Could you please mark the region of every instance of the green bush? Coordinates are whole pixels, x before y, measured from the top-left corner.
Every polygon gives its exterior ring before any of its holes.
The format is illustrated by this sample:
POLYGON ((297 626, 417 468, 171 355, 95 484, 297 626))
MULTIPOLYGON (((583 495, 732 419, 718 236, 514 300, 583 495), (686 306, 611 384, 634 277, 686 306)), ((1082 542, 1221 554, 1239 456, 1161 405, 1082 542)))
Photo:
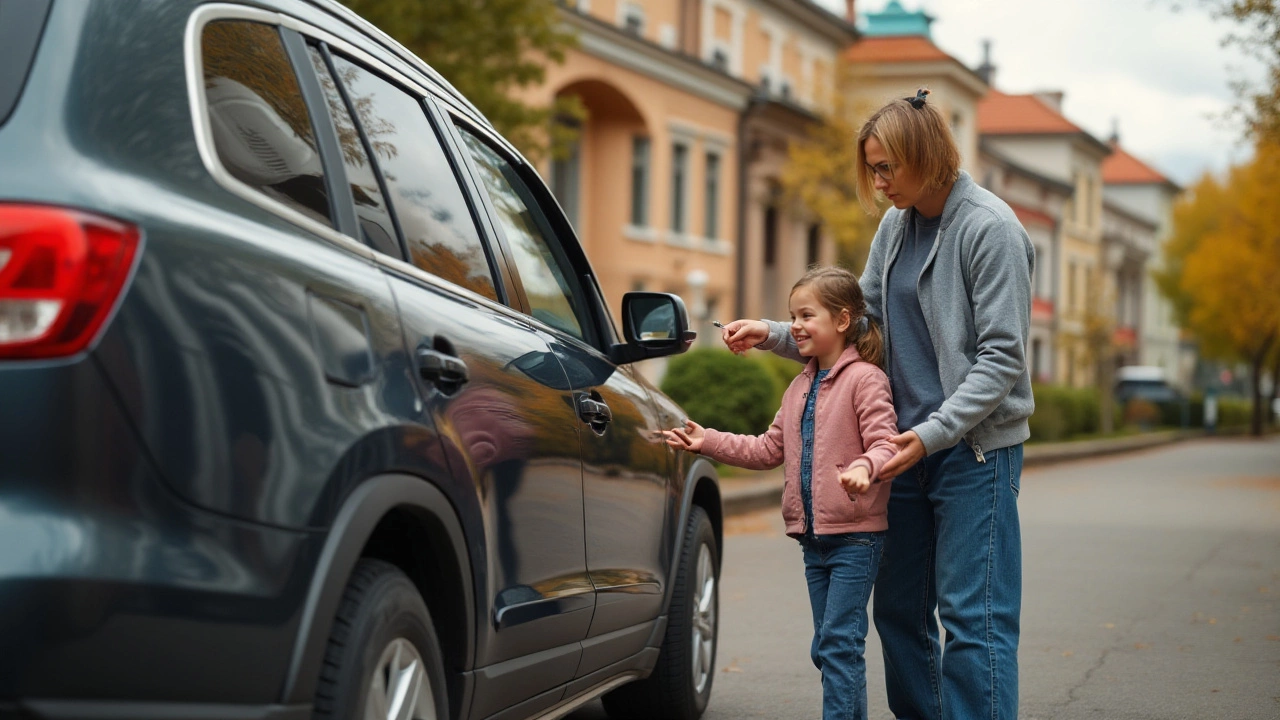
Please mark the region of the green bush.
POLYGON ((805 364, 778 356, 771 352, 756 352, 748 353, 747 357, 753 361, 759 363, 769 372, 775 383, 776 394, 770 407, 771 411, 770 420, 780 405, 782 395, 795 377, 803 371, 805 364))
POLYGON ((1242 428, 1251 426, 1252 416, 1252 404, 1250 400, 1238 398, 1228 398, 1218 397, 1217 427, 1222 428, 1242 428))
MULTIPOLYGON (((1030 420, 1031 440, 1048 442, 1064 440, 1077 435, 1100 432, 1101 394, 1096 388, 1073 388, 1057 385, 1032 384, 1035 403, 1035 410, 1030 420)), ((1117 404, 1113 407, 1115 426, 1119 427, 1124 409, 1117 404)))
POLYGON ((723 349, 699 348, 671 358, 660 389, 681 405, 692 420, 706 427, 741 434, 760 434, 768 428, 777 410, 780 391, 774 376, 763 362, 735 355, 723 349))

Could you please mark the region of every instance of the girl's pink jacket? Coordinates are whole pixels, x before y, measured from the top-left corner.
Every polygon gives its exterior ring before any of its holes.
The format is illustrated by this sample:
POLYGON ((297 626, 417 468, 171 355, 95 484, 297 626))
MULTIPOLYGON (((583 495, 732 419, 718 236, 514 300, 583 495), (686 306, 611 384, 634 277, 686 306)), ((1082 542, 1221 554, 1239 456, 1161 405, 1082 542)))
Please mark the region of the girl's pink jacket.
MULTIPOLYGON (((888 439, 898 433, 888 377, 878 367, 861 359, 854 345, 850 344, 822 382, 816 405, 812 474, 814 533, 819 535, 886 530, 890 483, 877 482, 880 469, 897 451, 888 439), (843 470, 859 463, 867 467, 873 483, 866 493, 851 500, 837 477, 843 470)), ((802 452, 801 425, 807 395, 817 372, 817 360, 813 358, 787 389, 771 427, 761 436, 738 435, 707 428, 701 453, 723 463, 751 469, 770 469, 785 464, 785 485, 782 500, 782 510, 788 536, 800 536, 806 532, 800 478, 802 452)))

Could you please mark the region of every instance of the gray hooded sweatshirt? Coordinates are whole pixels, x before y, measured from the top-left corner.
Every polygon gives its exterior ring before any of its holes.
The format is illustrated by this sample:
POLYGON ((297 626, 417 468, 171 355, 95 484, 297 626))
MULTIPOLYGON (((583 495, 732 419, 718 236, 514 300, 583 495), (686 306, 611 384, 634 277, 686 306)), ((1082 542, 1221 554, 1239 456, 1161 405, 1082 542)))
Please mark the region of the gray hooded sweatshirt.
MULTIPOLYGON (((939 409, 914 428, 929 454, 965 440, 981 463, 984 452, 1021 443, 1029 437, 1028 420, 1034 407, 1025 350, 1029 333, 1034 248, 1011 207, 961 172, 946 201, 936 238, 917 283, 920 306, 937 358, 939 377, 946 398, 939 409)), ((892 330, 884 321, 883 301, 889 270, 906 236, 910 210, 889 209, 878 227, 860 283, 871 316, 884 326, 886 358, 891 352, 892 330)), ((770 337, 758 347, 799 361, 800 357, 787 324, 768 320, 770 337)))

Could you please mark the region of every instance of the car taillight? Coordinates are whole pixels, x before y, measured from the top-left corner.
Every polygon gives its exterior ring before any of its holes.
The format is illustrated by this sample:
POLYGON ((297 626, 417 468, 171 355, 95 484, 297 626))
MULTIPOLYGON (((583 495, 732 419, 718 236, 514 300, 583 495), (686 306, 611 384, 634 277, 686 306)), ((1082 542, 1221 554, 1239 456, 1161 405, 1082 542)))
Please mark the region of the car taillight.
POLYGON ((119 221, 65 208, 0 203, 0 359, 65 357, 83 351, 96 336, 111 311, 130 273, 140 237, 137 228, 119 221))

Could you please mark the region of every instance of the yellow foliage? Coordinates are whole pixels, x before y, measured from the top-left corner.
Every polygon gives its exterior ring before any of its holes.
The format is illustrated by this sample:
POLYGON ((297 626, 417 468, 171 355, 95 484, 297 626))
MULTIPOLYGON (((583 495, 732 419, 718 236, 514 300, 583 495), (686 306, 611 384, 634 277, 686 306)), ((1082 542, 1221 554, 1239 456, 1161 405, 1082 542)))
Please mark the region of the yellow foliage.
POLYGON ((1252 361, 1269 350, 1280 332, 1280 206, 1275 199, 1276 188, 1280 188, 1280 146, 1260 145, 1251 163, 1233 169, 1223 183, 1207 176, 1194 189, 1194 193, 1174 210, 1175 233, 1166 249, 1170 262, 1165 285, 1176 283, 1188 327, 1201 340, 1204 351, 1226 358, 1252 361))
POLYGON ((789 161, 781 177, 783 189, 788 199, 799 203, 821 219, 838 246, 842 263, 859 273, 865 264, 870 244, 877 227, 877 220, 864 212, 858 202, 856 188, 857 154, 856 139, 864 118, 873 110, 870 106, 853 100, 853 89, 856 84, 856 71, 843 61, 837 69, 834 93, 826 101, 820 122, 812 127, 805 142, 793 143, 789 149, 789 161))

